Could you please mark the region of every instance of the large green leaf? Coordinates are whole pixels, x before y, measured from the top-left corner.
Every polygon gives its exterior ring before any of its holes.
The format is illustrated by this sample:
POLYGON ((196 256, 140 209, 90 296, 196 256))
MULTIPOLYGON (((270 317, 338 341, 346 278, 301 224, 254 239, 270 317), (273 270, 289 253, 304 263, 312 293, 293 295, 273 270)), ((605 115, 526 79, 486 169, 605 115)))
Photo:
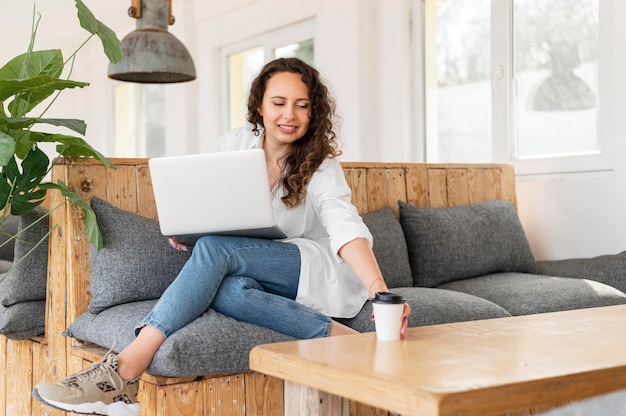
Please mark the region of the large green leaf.
POLYGON ((67 88, 67 86, 60 88, 33 90, 33 86, 37 88, 41 84, 41 80, 37 83, 30 83, 26 81, 34 78, 45 77, 43 82, 48 83, 50 79, 55 80, 60 77, 64 67, 63 59, 61 51, 57 49, 52 50, 36 51, 19 55, 11 60, 0 69, 0 101, 4 101, 10 97, 15 96, 8 110, 15 116, 23 116, 38 104, 57 90, 67 88))
POLYGON ((47 173, 49 162, 47 155, 37 147, 33 147, 21 164, 21 173, 18 168, 16 159, 12 158, 7 165, 3 167, 0 179, 0 194, 5 195, 10 195, 8 203, 10 206, 12 215, 21 215, 30 211, 42 203, 47 192, 38 186, 42 181, 47 173))
POLYGON ((57 49, 50 50, 34 51, 30 53, 25 53, 17 56, 5 64, 0 70, 0 79, 9 80, 20 80, 38 76, 48 76, 56 79, 60 77, 64 68, 64 64, 61 50, 57 49))
POLYGON ((78 12, 77 14, 82 28, 86 30, 90 33, 98 36, 102 43, 104 51, 110 62, 115 63, 119 62, 123 56, 120 42, 114 31, 112 30, 103 23, 95 18, 93 14, 81 0, 75 0, 76 5, 78 12))
POLYGON ((14 138, 2 131, 0 131, 0 167, 7 165, 12 158, 14 154, 16 146, 16 142, 14 138))
POLYGON ((11 96, 16 96, 14 100, 10 104, 8 109, 11 115, 20 117, 25 115, 33 108, 51 95, 56 91, 78 87, 83 88, 90 83, 58 79, 45 75, 22 80, 4 80, 0 79, 0 101, 4 101, 11 96))
POLYGON ((8 134, 13 136, 16 141, 15 152, 15 156, 20 159, 24 159, 28 154, 32 148, 36 143, 36 141, 30 141, 31 131, 29 130, 7 130, 8 134))
POLYGON ((99 250, 103 247, 103 241, 101 233, 98 226, 95 214, 88 203, 70 189, 66 184, 59 180, 58 180, 56 184, 52 183, 44 183, 40 185, 43 190, 54 189, 59 190, 65 197, 69 199, 72 204, 81 208, 84 214, 85 233, 90 243, 99 250))
POLYGON ((83 120, 75 119, 55 119, 31 117, 23 118, 8 118, 2 119, 0 116, 0 128, 14 129, 16 130, 29 128, 35 124, 47 124, 56 126, 65 127, 82 135, 85 135, 86 131, 86 124, 83 120))
POLYGON ((29 138, 29 142, 43 142, 58 143, 56 150, 60 156, 69 157, 93 157, 103 163, 106 167, 115 168, 115 167, 106 157, 96 150, 83 139, 78 137, 60 134, 52 134, 37 132, 30 132, 29 138))

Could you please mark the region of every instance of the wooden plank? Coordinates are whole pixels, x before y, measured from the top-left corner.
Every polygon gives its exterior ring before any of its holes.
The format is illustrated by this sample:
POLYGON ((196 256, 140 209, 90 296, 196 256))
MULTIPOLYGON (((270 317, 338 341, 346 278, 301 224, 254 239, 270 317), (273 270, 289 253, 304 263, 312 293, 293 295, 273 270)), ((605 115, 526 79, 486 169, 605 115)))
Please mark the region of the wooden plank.
POLYGON ((144 382, 143 380, 140 380, 139 385, 138 400, 141 404, 141 416, 153 416, 157 415, 157 410, 158 406, 157 401, 157 386, 151 383, 144 382))
MULTIPOLYGON (((71 207, 64 203, 65 199, 58 190, 49 193, 51 206, 60 208, 50 211, 50 225, 56 227, 49 237, 48 267, 45 330, 45 345, 39 351, 37 364, 43 371, 38 381, 56 382, 66 376, 66 341, 61 334, 66 327, 67 290, 66 286, 68 273, 68 249, 71 245, 68 234, 70 228, 68 224, 71 207)), ((66 165, 54 165, 52 172, 52 182, 62 181, 68 185, 66 165)))
POLYGON ((23 340, 21 341, 16 341, 20 344, 18 361, 19 371, 18 375, 19 379, 17 389, 17 394, 12 397, 17 398, 19 412, 15 413, 17 415, 28 415, 32 408, 32 391, 34 386, 33 383, 33 342, 30 340, 23 340))
POLYGON ((501 197, 508 200, 517 208, 516 190, 515 175, 514 170, 512 165, 508 164, 501 166, 501 187, 502 193, 501 197))
POLYGON ((367 188, 368 208, 369 212, 378 210, 387 206, 387 184, 386 169, 368 169, 367 174, 367 188))
POLYGON ((477 168, 468 168, 468 181, 469 203, 473 204, 485 201, 486 197, 485 180, 484 173, 483 169, 477 168))
POLYGON ((259 416, 284 415, 284 383, 280 379, 255 372, 245 373, 246 411, 246 416, 259 416))
POLYGON ((147 165, 137 166, 137 185, 138 207, 138 213, 145 217, 157 220, 158 218, 150 173, 147 165))
MULTIPOLYGON (((35 342, 33 345, 33 386, 35 385, 44 379, 46 374, 49 374, 49 370, 46 367, 47 363, 51 362, 50 353, 51 355, 51 348, 46 344, 39 342, 35 342)), ((32 400, 32 416, 65 416, 66 413, 44 405, 36 400, 32 400)), ((51 378, 47 381, 55 382, 60 380, 51 378)))
POLYGON ((436 169, 428 169, 428 192, 429 202, 428 206, 433 208, 440 207, 447 207, 448 205, 446 179, 447 181, 446 169, 434 168, 436 169))
POLYGON ((497 168, 492 169, 486 169, 482 172, 484 172, 485 189, 485 200, 493 200, 502 199, 502 195, 501 170, 497 168))
MULTIPOLYGON (((40 342, 33 342, 32 347, 32 351, 33 359, 32 363, 33 371, 32 370, 33 388, 41 379, 42 381, 45 370, 43 366, 45 361, 45 356, 47 345, 40 342)), ((36 400, 32 400, 31 415, 37 415, 41 414, 44 406, 40 402, 36 400)))
POLYGON ((354 401, 350 401, 350 416, 389 416, 393 415, 393 414, 385 410, 380 409, 372 407, 368 405, 354 401))
POLYGON ((352 191, 352 203, 356 206, 359 213, 362 214, 369 212, 368 203, 367 176, 365 169, 344 169, 347 182, 352 191))
POLYGON ((447 184, 446 182, 447 192, 448 207, 464 205, 469 204, 469 197, 468 184, 467 169, 461 168, 452 168, 446 170, 447 184))
POLYGON ((202 382, 192 382, 186 383, 159 387, 157 390, 157 406, 156 413, 152 416, 190 415, 201 415, 206 414, 203 410, 203 389, 202 382))
POLYGON ((7 343, 7 376, 6 380, 7 398, 6 415, 29 415, 31 410, 32 374, 32 355, 30 345, 31 341, 27 340, 25 341, 9 340, 7 343))
MULTIPOLYGON (((246 411, 245 377, 241 375, 231 375, 229 376, 208 378, 203 381, 204 412, 204 416, 214 415, 218 416, 221 415, 244 416, 246 411)), ((192 413, 184 413, 190 415, 192 413)))
MULTIPOLYGON (((87 310, 88 305, 91 300, 91 294, 89 282, 90 274, 90 247, 85 235, 82 211, 78 208, 68 204, 69 217, 67 223, 66 237, 69 247, 67 246, 68 272, 67 289, 68 293, 67 310, 67 318, 63 330, 87 310)), ((67 173, 68 185, 73 189, 80 189, 79 195, 85 200, 89 200, 93 197, 105 198, 107 189, 103 186, 107 181, 106 171, 110 170, 101 165, 82 165, 76 169, 69 169, 67 173)), ((76 342, 68 342, 70 348, 76 342)))
POLYGON ((406 179, 406 188, 407 196, 406 202, 421 207, 430 207, 428 191, 428 171, 424 165, 416 166, 418 165, 407 168, 405 173, 406 179))
POLYGON ((17 369, 18 363, 16 359, 19 355, 19 343, 9 339, 6 345, 6 397, 7 395, 6 411, 7 415, 18 415, 24 413, 19 413, 19 401, 13 399, 17 397, 17 383, 20 381, 17 379, 18 367, 17 369))
POLYGON ((406 185, 405 170, 400 168, 388 169, 386 173, 387 179, 387 201, 386 206, 391 207, 397 218, 399 215, 399 211, 398 200, 406 201, 407 197, 407 190, 406 185))
POLYGON ((4 335, 0 335, 0 399, 0 416, 6 416, 7 398, 7 369, 8 365, 7 346, 7 339, 4 335))
POLYGON ((285 381, 285 415, 331 416, 350 416, 350 401, 326 392, 315 389, 301 384, 285 381))
POLYGON ((84 360, 71 354, 68 354, 67 359, 67 374, 74 374, 91 365, 94 362, 84 360))
POLYGON ((121 209, 134 213, 138 213, 137 190, 137 174, 135 166, 121 166, 114 170, 106 169, 107 180, 106 184, 107 196, 107 201, 111 204, 121 209))

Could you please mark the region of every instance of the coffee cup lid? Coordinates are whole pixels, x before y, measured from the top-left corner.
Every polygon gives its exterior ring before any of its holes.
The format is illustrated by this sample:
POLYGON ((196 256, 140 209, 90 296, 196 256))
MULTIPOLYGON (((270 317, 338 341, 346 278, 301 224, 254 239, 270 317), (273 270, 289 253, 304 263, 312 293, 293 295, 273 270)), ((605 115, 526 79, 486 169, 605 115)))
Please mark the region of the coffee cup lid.
POLYGON ((373 298, 372 302, 376 303, 387 304, 398 304, 405 303, 405 299, 402 295, 390 292, 377 292, 373 298))

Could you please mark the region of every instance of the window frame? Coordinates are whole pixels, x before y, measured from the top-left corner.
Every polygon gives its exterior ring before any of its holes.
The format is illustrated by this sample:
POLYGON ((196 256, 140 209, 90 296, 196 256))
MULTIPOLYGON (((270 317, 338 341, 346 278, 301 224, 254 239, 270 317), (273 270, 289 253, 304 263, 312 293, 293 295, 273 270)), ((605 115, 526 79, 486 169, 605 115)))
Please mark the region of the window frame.
POLYGON ((307 19, 236 42, 224 46, 220 48, 221 79, 225 81, 221 83, 220 98, 222 108, 227 110, 222 111, 220 122, 222 131, 227 131, 231 129, 230 122, 230 100, 229 55, 260 47, 263 49, 263 60, 264 64, 273 59, 274 53, 274 49, 292 43, 300 42, 311 39, 315 42, 315 19, 307 19))

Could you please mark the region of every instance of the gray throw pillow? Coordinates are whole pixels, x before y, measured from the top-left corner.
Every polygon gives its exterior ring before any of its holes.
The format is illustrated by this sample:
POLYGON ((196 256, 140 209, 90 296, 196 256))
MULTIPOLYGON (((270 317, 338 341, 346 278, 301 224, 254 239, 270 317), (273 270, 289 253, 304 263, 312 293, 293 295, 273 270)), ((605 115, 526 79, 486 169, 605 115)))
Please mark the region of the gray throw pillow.
POLYGON ((444 283, 499 272, 537 273, 537 265, 515 209, 508 200, 496 200, 469 205, 444 208, 421 208, 399 200, 400 220, 407 242, 414 283, 416 286, 436 287, 444 283))
POLYGON ((8 216, 2 224, 2 226, 0 229, 0 260, 3 260, 12 262, 14 254, 15 239, 11 239, 11 236, 15 235, 17 231, 18 226, 19 218, 18 216, 8 216))
POLYGON ((6 274, 0 284, 0 304, 6 308, 17 303, 30 301, 45 300, 46 294, 48 255, 48 239, 47 235, 49 228, 48 211, 41 206, 32 211, 20 216, 17 229, 18 237, 15 241, 14 254, 14 268, 6 274))
POLYGON ((46 300, 21 302, 6 308, 0 304, 0 333, 10 339, 17 340, 22 340, 27 339, 44 334, 46 300))
POLYGON ((96 216, 103 239, 103 248, 98 250, 92 246, 90 252, 91 276, 90 280, 92 299, 88 308, 89 312, 96 314, 110 307, 124 303, 158 298, 175 278, 189 257, 190 253, 178 251, 169 246, 168 239, 161 234, 158 222, 118 208, 94 196, 91 201, 91 206, 96 216))
POLYGON ((401 226, 392 209, 388 207, 362 215, 363 220, 369 229, 373 237, 373 250, 388 287, 392 288, 399 287, 412 287, 413 283, 407 247, 404 234, 401 226))

